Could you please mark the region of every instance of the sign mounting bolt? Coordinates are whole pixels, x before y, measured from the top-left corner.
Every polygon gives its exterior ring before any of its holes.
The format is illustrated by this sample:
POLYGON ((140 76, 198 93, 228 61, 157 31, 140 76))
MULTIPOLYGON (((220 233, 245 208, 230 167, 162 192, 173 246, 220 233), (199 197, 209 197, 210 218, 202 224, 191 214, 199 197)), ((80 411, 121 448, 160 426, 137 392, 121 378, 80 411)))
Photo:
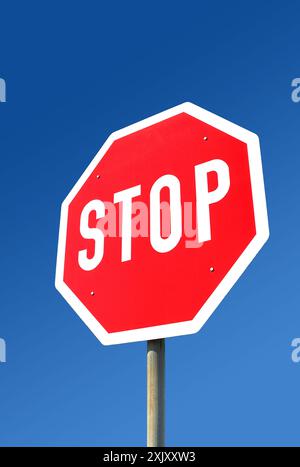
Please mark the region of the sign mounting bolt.
POLYGON ((210 272, 214 272, 215 271, 214 267, 210 267, 210 272))

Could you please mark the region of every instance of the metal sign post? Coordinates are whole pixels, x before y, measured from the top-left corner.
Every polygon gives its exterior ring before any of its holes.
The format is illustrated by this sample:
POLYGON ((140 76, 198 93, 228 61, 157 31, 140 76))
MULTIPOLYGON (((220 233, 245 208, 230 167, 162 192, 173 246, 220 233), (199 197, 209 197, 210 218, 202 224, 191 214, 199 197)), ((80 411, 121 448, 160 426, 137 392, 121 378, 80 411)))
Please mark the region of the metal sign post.
POLYGON ((165 339, 158 339, 156 340, 149 340, 147 343, 147 447, 163 447, 165 443, 165 339))

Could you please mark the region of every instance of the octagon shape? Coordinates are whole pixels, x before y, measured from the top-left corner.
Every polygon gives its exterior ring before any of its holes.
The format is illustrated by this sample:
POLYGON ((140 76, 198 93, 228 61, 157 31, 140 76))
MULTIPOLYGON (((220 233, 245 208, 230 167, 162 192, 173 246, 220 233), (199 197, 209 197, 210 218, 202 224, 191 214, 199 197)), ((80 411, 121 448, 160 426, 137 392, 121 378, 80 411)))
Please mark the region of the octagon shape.
MULTIPOLYGON (((57 289, 99 340, 104 344, 114 344, 190 334, 198 332, 268 239, 269 233, 259 141, 256 135, 191 103, 185 103, 112 133, 62 203, 55 284, 57 289), (217 203, 210 205, 211 225, 211 240, 200 243, 194 242, 184 232, 177 247, 166 253, 154 251, 148 236, 132 239, 131 261, 121 261, 122 239, 116 236, 104 238, 104 257, 98 267, 91 271, 82 270, 78 264, 78 252, 85 247, 91 257, 92 240, 84 239, 80 232, 80 218, 84 206, 93 199, 112 202, 114 193, 137 185, 141 185, 141 195, 136 198, 149 206, 149 194, 151 187, 159 177, 170 174, 177 177, 181 183, 181 206, 191 203, 190 224, 195 223, 195 195, 194 166, 214 159, 225 161, 229 168, 231 184, 228 193, 217 203)), ((217 180, 211 172, 207 181, 210 192, 216 189, 217 180)), ((89 222, 97 227, 97 217, 91 215, 89 222)), ((185 210, 180 218, 185 220, 185 210)))

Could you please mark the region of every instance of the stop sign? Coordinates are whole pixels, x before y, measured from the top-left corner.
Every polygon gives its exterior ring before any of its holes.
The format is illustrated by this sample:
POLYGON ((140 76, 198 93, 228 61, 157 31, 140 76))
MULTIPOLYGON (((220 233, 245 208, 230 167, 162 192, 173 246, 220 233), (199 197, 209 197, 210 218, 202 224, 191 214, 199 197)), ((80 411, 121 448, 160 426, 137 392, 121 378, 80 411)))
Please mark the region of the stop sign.
POLYGON ((193 333, 201 328, 267 240, 269 233, 259 141, 256 135, 191 103, 184 103, 114 133, 110 136, 62 203, 56 275, 56 287, 89 328, 104 345, 160 338, 193 333))

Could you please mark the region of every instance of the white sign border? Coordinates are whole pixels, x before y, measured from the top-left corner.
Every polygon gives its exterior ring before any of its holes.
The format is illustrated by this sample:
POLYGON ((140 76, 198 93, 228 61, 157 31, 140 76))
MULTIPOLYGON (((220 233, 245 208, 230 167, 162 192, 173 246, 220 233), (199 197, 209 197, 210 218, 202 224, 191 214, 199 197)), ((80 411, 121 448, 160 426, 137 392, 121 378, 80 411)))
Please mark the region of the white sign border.
POLYGON ((102 344, 107 345, 133 342, 191 334, 199 331, 260 250, 267 240, 269 236, 268 220, 259 140, 257 135, 190 102, 181 104, 112 133, 62 203, 59 233, 55 285, 57 289, 69 304, 102 344), (256 235, 230 270, 199 311, 193 320, 172 324, 163 325, 113 333, 108 333, 72 291, 63 280, 68 212, 69 205, 98 164, 114 141, 120 138, 183 112, 184 112, 248 144, 248 151, 250 172, 256 229, 256 235))

